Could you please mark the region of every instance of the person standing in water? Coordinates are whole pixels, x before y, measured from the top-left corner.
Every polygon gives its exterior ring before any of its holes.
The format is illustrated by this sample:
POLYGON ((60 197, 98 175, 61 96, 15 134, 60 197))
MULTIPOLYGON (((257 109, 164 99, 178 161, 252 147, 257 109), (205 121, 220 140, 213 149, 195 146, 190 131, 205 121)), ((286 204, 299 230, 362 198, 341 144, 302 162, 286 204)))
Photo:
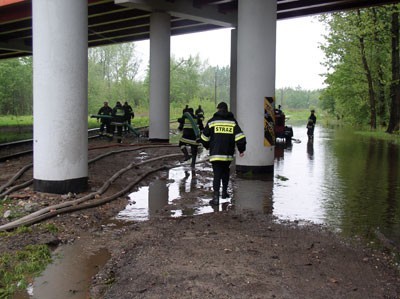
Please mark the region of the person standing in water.
POLYGON ((242 158, 246 149, 246 137, 234 117, 233 113, 228 111, 228 105, 224 102, 220 102, 217 107, 217 111, 207 123, 201 135, 201 139, 200 140, 206 149, 209 149, 210 155, 210 160, 213 170, 213 198, 209 203, 212 205, 219 205, 220 189, 221 183, 222 181, 222 198, 225 199, 230 197, 227 191, 230 173, 230 165, 234 158, 235 144, 242 158))

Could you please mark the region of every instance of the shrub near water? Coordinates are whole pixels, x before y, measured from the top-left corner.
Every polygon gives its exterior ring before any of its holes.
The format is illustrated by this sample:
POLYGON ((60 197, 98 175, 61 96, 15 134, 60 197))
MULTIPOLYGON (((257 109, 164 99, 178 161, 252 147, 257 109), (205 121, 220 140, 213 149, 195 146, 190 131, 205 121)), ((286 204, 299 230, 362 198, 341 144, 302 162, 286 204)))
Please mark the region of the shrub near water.
POLYGON ((12 294, 16 292, 19 289, 25 289, 28 284, 29 278, 37 275, 43 271, 48 263, 51 262, 51 254, 49 248, 45 245, 29 245, 23 250, 15 251, 12 253, 6 253, 0 256, 0 298, 11 298, 12 294))

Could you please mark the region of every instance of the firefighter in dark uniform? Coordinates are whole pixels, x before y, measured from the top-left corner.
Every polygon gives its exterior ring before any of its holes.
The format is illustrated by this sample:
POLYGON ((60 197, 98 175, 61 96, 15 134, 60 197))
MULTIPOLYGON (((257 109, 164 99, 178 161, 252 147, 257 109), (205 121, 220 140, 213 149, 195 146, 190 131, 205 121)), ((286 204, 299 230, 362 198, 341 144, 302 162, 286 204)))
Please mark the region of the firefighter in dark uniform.
MULTIPOLYGON (((198 141, 200 136, 196 136, 196 134, 192 122, 188 118, 183 115, 182 117, 178 119, 179 125, 178 129, 182 132, 182 136, 179 141, 179 146, 184 154, 184 160, 186 161, 191 158, 191 167, 195 167, 196 159, 198 151, 198 147, 200 144, 198 141), (191 157, 188 152, 187 146, 190 146, 191 150, 191 157)), ((204 128, 202 121, 195 116, 193 108, 188 108, 186 113, 189 113, 199 131, 203 130, 204 128)))
POLYGON ((220 102, 217 107, 218 111, 213 116, 207 123, 201 135, 201 141, 205 148, 209 149, 210 153, 210 161, 212 165, 214 175, 213 180, 213 197, 209 204, 214 205, 219 205, 220 186, 222 180, 222 198, 229 198, 229 195, 227 191, 229 181, 230 171, 229 167, 234 158, 235 144, 236 145, 241 157, 243 157, 246 147, 246 140, 245 136, 232 113, 228 111, 228 105, 224 102, 220 102))
POLYGON ((315 114, 315 110, 311 110, 311 113, 308 119, 307 126, 306 125, 307 131, 307 133, 309 141, 313 141, 314 134, 314 130, 316 123, 317 118, 316 118, 315 114))
POLYGON ((125 132, 129 132, 129 129, 128 124, 130 127, 131 123, 131 120, 135 117, 134 112, 132 108, 128 103, 129 102, 125 102, 123 106, 123 107, 125 111, 126 120, 127 124, 124 126, 124 130, 125 132))
POLYGON ((123 127, 126 121, 126 115, 125 110, 122 105, 121 102, 118 101, 113 109, 112 113, 112 117, 113 133, 115 129, 114 125, 115 126, 117 127, 117 141, 118 143, 122 143, 122 133, 123 127))
POLYGON ((199 105, 195 112, 196 117, 200 119, 202 120, 200 121, 204 121, 204 111, 201 106, 202 105, 199 105))
MULTIPOLYGON (((106 136, 110 137, 111 135, 111 118, 101 118, 100 121, 101 122, 100 129, 100 135, 104 135, 104 128, 106 132, 106 136)), ((105 101, 104 104, 104 106, 99 109, 98 114, 98 115, 102 115, 111 116, 112 114, 112 108, 109 106, 107 101, 105 101)))

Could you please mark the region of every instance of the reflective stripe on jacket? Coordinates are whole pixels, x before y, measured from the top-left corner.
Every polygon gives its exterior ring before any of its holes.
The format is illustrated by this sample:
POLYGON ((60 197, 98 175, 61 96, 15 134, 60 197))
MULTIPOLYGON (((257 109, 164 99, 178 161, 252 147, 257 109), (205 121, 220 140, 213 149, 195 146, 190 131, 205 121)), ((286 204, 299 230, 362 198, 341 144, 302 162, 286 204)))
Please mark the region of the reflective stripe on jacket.
MULTIPOLYGON (((193 128, 193 126, 190 120, 184 117, 177 119, 180 124, 178 128, 179 130, 183 131, 182 137, 180 138, 179 143, 180 146, 185 144, 190 145, 201 145, 195 140, 197 139, 196 134, 193 128)), ((203 130, 204 127, 202 121, 195 116, 191 115, 193 119, 197 124, 199 131, 203 130)))
POLYGON ((214 115, 207 123, 201 135, 201 140, 205 147, 210 149, 210 161, 232 161, 234 157, 235 143, 240 153, 245 151, 246 147, 246 138, 240 127, 231 112, 221 111, 217 111, 214 115))

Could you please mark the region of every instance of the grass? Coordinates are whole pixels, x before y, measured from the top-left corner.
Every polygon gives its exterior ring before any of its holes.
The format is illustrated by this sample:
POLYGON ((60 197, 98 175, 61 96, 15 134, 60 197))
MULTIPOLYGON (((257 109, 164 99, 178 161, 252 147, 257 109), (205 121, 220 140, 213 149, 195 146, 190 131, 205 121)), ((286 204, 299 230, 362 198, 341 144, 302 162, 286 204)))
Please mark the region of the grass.
MULTIPOLYGON (((10 115, 8 116, 0 116, 0 127, 21 126, 33 126, 33 115, 21 116, 14 116, 10 115)), ((193 100, 186 103, 195 110, 197 109, 198 105, 202 105, 202 107, 205 112, 206 119, 211 118, 216 111, 216 104, 212 101, 205 101, 193 100)), ((148 111, 135 111, 135 117, 132 122, 133 126, 136 127, 148 126, 149 122, 149 116, 148 111)), ((301 110, 289 109, 284 111, 287 116, 292 120, 306 120, 310 114, 308 110, 301 110)), ((172 103, 170 107, 170 118, 172 121, 182 116, 183 104, 172 103)), ((88 117, 88 128, 96 128, 100 125, 95 118, 88 117)))
MULTIPOLYGON (((28 126, 30 128, 33 124, 33 116, 0 116, 0 128, 5 127, 16 126, 19 130, 16 132, 1 132, 0 137, 0 143, 4 143, 19 140, 32 139, 32 132, 26 132, 28 126)), ((284 112, 288 120, 287 121, 287 125, 305 124, 310 114, 309 109, 285 109, 284 112)), ((366 128, 355 133, 373 138, 391 141, 399 145, 400 141, 399 134, 388 134, 379 129, 372 131, 366 128)), ((198 105, 201 105, 205 113, 205 123, 216 111, 216 104, 212 101, 208 101, 190 100, 187 104, 195 110, 197 109, 198 105)), ((143 109, 137 109, 135 112, 135 117, 132 121, 132 126, 136 128, 141 127, 149 126, 149 112, 143 109)), ((182 116, 182 110, 186 104, 171 103, 170 108, 170 120, 175 121, 182 116)), ((317 123, 327 124, 336 122, 332 118, 323 111, 317 111, 316 110, 317 123)), ((97 128, 100 126, 96 119, 89 116, 88 119, 88 129, 97 128)))
MULTIPOLYGON (((27 245, 24 249, 1 254, 0 257, 0 299, 7 298, 11 298, 14 293, 19 290, 25 290, 32 278, 40 274, 52 260, 51 255, 51 251, 47 245, 27 245)), ((10 232, 0 232, 0 238, 4 239, 18 235, 29 234, 33 232, 31 227, 22 226, 10 232)), ((46 231, 54 233, 58 231, 58 228, 53 224, 41 224, 44 233, 46 231)))
POLYGON ((388 141, 392 142, 396 144, 400 144, 400 136, 399 132, 397 132, 392 134, 386 133, 386 132, 382 130, 377 129, 375 130, 370 130, 356 131, 355 133, 362 136, 367 137, 373 138, 375 139, 388 141))
MULTIPOLYGON (((21 131, 25 130, 22 127, 32 127, 33 125, 33 116, 0 116, 0 127, 21 127, 20 131, 21 131)), ((148 117, 149 116, 142 116, 138 115, 140 116, 135 117, 132 123, 135 127, 147 126, 149 122, 148 117)), ((95 118, 90 118, 90 115, 88 118, 88 127, 91 128, 96 128, 100 125, 95 118)), ((21 132, 17 132, 19 133, 16 134, 21 134, 21 132)), ((2 134, 3 136, 3 131, 2 134)))
POLYGON ((15 126, 31 126, 33 123, 33 117, 32 115, 28 116, 21 116, 8 115, 4 116, 0 116, 0 127, 15 126))
POLYGON ((47 245, 28 245, 22 250, 14 251, 11 253, 6 253, 0 256, 0 298, 11 298, 13 293, 14 293, 18 290, 26 289, 31 278, 40 274, 51 261, 51 253, 47 245))

